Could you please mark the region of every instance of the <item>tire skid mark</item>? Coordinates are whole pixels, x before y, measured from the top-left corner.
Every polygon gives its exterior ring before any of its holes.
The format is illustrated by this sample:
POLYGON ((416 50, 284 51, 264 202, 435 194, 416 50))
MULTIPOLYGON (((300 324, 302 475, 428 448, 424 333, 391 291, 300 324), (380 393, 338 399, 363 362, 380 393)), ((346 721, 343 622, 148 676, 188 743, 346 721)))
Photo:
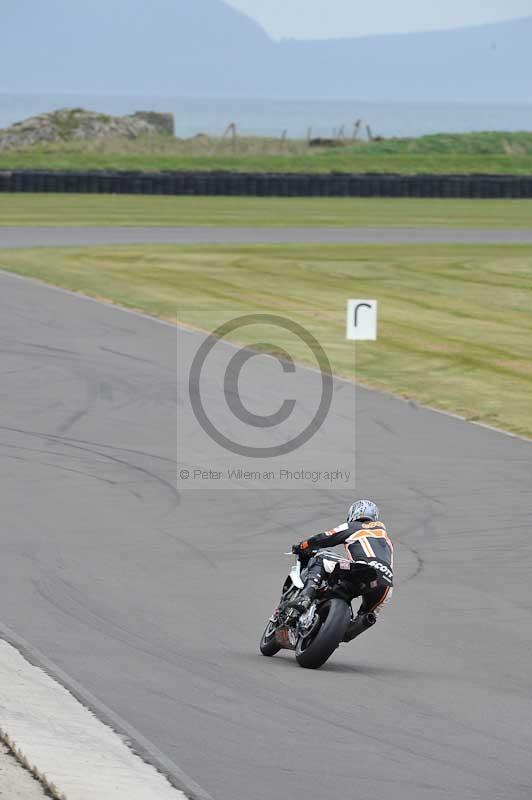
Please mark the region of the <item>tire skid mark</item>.
POLYGON ((50 467, 62 471, 77 474, 89 477, 97 481, 112 485, 116 485, 120 482, 115 481, 81 470, 70 468, 50 462, 37 460, 33 460, 19 456, 7 454, 3 457, 9 460, 20 461, 26 463, 38 464, 42 466, 50 467))
POLYGON ((127 628, 89 607, 87 603, 79 599, 80 593, 66 581, 57 576, 46 578, 33 579, 32 583, 37 594, 60 613, 75 620, 90 629, 113 640, 124 644, 131 649, 174 667, 178 666, 194 674, 197 669, 197 664, 195 660, 187 657, 184 653, 174 648, 169 648, 167 639, 160 643, 152 642, 146 637, 132 632, 127 628), (63 602, 57 597, 59 586, 63 595, 63 602), (181 663, 176 665, 176 659, 181 663))
MULTIPOLYGON (((177 464, 175 459, 144 451, 132 448, 127 448, 106 443, 98 442, 71 437, 67 437, 49 433, 29 430, 2 425, 0 423, 0 430, 3 430, 40 438, 45 438, 61 442, 81 444, 87 444, 96 447, 103 448, 107 448, 121 452, 129 453, 167 462, 173 465, 177 464)), ((104 458, 106 454, 102 454, 104 458)))
MULTIPOLYGON (((171 493, 175 500, 177 506, 180 502, 180 494, 176 486, 158 474, 146 468, 126 460, 92 447, 100 448, 106 446, 98 444, 87 447, 75 443, 83 440, 70 439, 53 434, 45 433, 38 433, 4 426, 0 426, 0 430, 7 430, 49 441, 59 441, 63 446, 82 452, 87 452, 140 473, 154 480, 160 484, 171 493)), ((146 456, 150 458, 157 458, 157 456, 123 448, 115 448, 111 445, 107 445, 108 448, 114 449, 146 456)), ((160 459, 169 463, 177 465, 177 463, 170 459, 160 457, 160 459)), ((85 444, 91 445, 90 441, 85 444)))

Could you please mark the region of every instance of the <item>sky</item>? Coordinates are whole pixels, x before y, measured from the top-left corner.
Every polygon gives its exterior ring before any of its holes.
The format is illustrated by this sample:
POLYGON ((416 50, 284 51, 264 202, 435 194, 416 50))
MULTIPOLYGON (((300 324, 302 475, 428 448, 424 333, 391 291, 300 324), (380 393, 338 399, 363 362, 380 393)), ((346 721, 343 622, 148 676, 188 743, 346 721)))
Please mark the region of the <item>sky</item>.
POLYGON ((243 11, 260 22, 270 35, 277 39, 286 38, 330 38, 437 29, 479 24, 532 15, 532 0, 379 0, 373 3, 366 0, 225 0, 228 4, 243 11))

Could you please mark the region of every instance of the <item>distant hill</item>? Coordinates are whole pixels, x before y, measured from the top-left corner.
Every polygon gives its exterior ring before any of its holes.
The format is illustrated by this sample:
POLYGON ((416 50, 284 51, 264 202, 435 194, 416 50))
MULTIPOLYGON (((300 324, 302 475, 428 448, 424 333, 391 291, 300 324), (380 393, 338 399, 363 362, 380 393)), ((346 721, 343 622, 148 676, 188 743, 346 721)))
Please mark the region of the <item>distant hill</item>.
POLYGON ((0 47, 0 91, 38 92, 67 91, 89 93, 167 94, 241 94, 249 91, 255 80, 260 81, 261 69, 266 69, 275 45, 260 26, 242 13, 217 0, 91 0, 85 3, 62 0, 12 0, 2 4, 2 43, 0 47))
POLYGON ((493 101, 532 102, 532 17, 484 26, 447 31, 323 41, 273 41, 257 23, 220 0, 96 0, 83 4, 64 0, 14 0, 3 5, 0 57, 0 92, 40 93, 65 92, 87 93, 320 98, 348 98, 379 101, 493 101))
POLYGON ((506 22, 444 31, 367 37, 346 40, 291 42, 281 44, 286 64, 296 65, 291 84, 284 88, 299 87, 306 81, 317 95, 323 96, 325 92, 334 97, 352 96, 366 100, 443 101, 501 101, 532 102, 532 17, 506 22))

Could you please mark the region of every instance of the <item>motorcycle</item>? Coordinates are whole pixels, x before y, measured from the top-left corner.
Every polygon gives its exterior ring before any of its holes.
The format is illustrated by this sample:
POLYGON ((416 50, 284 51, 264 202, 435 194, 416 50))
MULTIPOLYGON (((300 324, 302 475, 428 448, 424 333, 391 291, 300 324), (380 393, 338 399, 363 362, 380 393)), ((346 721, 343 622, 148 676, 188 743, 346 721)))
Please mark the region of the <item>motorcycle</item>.
POLYGON ((364 562, 351 561, 331 550, 319 550, 311 554, 323 560, 325 576, 318 588, 318 596, 305 613, 289 605, 298 597, 303 588, 307 570, 298 557, 283 586, 280 602, 270 618, 260 641, 260 651, 265 656, 271 657, 283 649, 294 651, 297 662, 302 668, 315 669, 321 667, 329 658, 341 643, 350 641, 376 622, 376 616, 371 612, 355 618, 351 606, 351 600, 362 593, 377 576, 375 569, 364 562))

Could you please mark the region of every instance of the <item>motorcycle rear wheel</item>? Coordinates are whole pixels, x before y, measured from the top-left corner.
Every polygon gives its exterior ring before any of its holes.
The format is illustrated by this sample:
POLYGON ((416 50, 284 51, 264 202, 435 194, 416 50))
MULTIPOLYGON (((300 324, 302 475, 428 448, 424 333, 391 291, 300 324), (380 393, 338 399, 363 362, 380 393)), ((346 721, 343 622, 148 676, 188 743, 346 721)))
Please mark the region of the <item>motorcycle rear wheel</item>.
POLYGON ((321 667, 338 647, 344 636, 351 617, 351 611, 349 606, 343 599, 333 598, 322 605, 318 612, 322 621, 316 633, 309 641, 309 637, 301 637, 297 643, 296 652, 296 660, 302 668, 314 669, 321 667))

